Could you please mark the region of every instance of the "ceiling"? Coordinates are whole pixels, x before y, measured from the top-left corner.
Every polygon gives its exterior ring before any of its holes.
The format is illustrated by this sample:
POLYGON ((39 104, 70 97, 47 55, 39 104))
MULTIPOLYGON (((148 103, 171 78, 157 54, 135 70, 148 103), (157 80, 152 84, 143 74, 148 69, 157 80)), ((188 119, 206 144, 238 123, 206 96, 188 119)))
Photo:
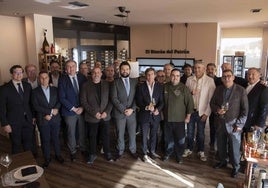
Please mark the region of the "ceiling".
POLYGON ((73 2, 76 0, 0 0, 0 15, 15 16, 23 16, 31 14, 35 14, 50 15, 54 17, 69 18, 68 15, 75 15, 83 17, 85 21, 89 21, 121 25, 125 24, 131 26, 139 24, 160 24, 193 23, 218 22, 222 28, 237 27, 268 27, 268 0, 184 0, 79 0, 79 2, 90 5, 82 9, 70 9, 62 8, 62 6, 68 6, 69 2, 73 2), (118 8, 119 6, 123 6, 130 11, 127 19, 114 16, 116 14, 121 13, 118 8), (260 13, 252 13, 250 9, 261 9, 260 13), (50 2, 50 4, 45 4, 50 2))

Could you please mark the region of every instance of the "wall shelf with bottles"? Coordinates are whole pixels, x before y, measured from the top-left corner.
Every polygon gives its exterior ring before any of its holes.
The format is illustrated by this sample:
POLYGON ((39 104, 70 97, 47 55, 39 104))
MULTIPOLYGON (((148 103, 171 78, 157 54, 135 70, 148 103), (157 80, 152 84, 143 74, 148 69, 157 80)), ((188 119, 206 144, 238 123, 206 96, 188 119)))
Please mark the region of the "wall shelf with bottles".
POLYGON ((49 53, 45 54, 39 54, 39 68, 40 70, 44 70, 49 72, 50 70, 50 62, 55 61, 56 61, 60 64, 60 68, 62 71, 63 63, 63 59, 60 53, 49 53))
POLYGON ((105 68, 112 64, 113 64, 114 60, 114 51, 112 51, 104 50, 106 51, 102 51, 101 54, 101 59, 102 63, 105 63, 101 66, 103 66, 103 68, 105 68))

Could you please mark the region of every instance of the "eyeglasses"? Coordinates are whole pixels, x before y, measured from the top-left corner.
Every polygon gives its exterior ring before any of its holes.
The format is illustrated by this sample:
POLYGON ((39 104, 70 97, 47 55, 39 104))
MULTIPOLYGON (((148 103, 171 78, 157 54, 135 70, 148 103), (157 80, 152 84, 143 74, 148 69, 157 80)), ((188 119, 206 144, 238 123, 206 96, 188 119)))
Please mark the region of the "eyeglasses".
POLYGON ((13 74, 18 75, 20 75, 24 73, 22 72, 13 72, 13 74))
POLYGON ((224 79, 229 79, 233 76, 231 75, 226 75, 221 77, 224 79))

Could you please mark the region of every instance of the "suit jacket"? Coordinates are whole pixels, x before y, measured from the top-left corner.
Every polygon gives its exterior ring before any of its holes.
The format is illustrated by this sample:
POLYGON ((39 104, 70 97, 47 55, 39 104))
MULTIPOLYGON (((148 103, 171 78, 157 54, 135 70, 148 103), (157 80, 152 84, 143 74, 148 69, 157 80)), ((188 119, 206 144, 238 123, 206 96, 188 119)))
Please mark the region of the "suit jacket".
MULTIPOLYGON (((224 120, 225 126, 228 132, 231 133, 233 129, 232 125, 240 126, 238 127, 243 128, 247 118, 248 110, 248 101, 246 91, 243 87, 239 85, 234 83, 228 102, 229 102, 229 107, 228 111, 224 114, 224 120)), ((224 99, 224 94, 225 86, 221 85, 216 88, 216 89, 210 103, 212 112, 215 114, 215 125, 220 126, 221 123, 222 125, 223 119, 217 113, 218 108, 220 108, 223 103, 224 99)))
POLYGON ((268 88, 259 82, 252 88, 252 89, 248 94, 249 110, 247 120, 245 125, 245 129, 249 130, 251 126, 257 125, 257 126, 261 127, 265 127, 266 120, 268 113, 268 88))
MULTIPOLYGON (((202 80, 203 78, 203 80, 200 93, 199 105, 197 108, 198 113, 199 111, 199 116, 205 114, 208 116, 209 116, 211 112, 210 105, 210 100, 214 92, 215 88, 215 84, 213 79, 205 74, 204 73, 202 80)), ((193 89, 194 82, 196 82, 196 77, 194 76, 192 76, 188 78, 186 82, 186 85, 192 93, 193 89)))
POLYGON ((32 116, 31 105, 30 101, 32 89, 30 84, 26 82, 22 81, 23 91, 24 91, 23 96, 23 100, 21 97, 16 88, 11 80, 7 83, 1 87, 0 96, 0 116, 1 126, 11 125, 16 124, 20 124, 20 122, 25 120, 25 117, 28 122, 32 123, 32 116))
POLYGON ((137 83, 137 79, 133 78, 129 78, 130 90, 129 96, 127 96, 127 94, 122 78, 119 78, 115 79, 111 86, 111 99, 113 106, 114 107, 112 113, 114 118, 121 119, 125 118, 124 111, 128 108, 132 108, 134 111, 135 113, 136 107, 135 96, 137 83))
MULTIPOLYGON (((136 103, 140 110, 139 113, 138 117, 138 121, 141 123, 144 123, 149 122, 150 117, 151 115, 150 111, 144 109, 150 104, 151 100, 151 98, 149 92, 148 85, 147 87, 147 82, 145 82, 143 83, 137 87, 136 98, 136 103)), ((161 115, 160 115, 164 105, 163 94, 163 86, 160 84, 156 82, 155 81, 154 88, 152 98, 154 98, 156 103, 155 108, 157 108, 159 112, 160 113, 156 116, 153 115, 153 119, 156 121, 160 121, 161 119, 161 115)))
MULTIPOLYGON (((49 86, 50 90, 50 98, 49 102, 48 102, 44 93, 41 86, 38 86, 37 88, 33 90, 32 97, 32 101, 33 107, 35 111, 37 122, 38 126, 46 125, 49 121, 47 121, 44 117, 51 114, 51 110, 54 109, 60 109, 60 105, 61 107, 58 97, 57 87, 49 86)), ((55 116, 53 115, 51 120, 50 121, 57 123, 59 123, 61 119, 59 113, 55 116)))
POLYGON ((112 109, 112 104, 109 99, 110 90, 110 86, 108 82, 103 80, 101 82, 101 96, 99 99, 98 93, 95 87, 93 82, 90 80, 84 83, 81 91, 81 95, 80 100, 81 98, 81 103, 85 111, 85 121, 92 123, 97 123, 101 121, 94 116, 99 112, 101 113, 106 112, 107 116, 104 120, 105 121, 109 121, 111 118, 110 114, 112 109))
MULTIPOLYGON (((74 90, 72 82, 69 76, 67 75, 62 75, 59 80, 58 89, 60 103, 62 104, 61 109, 61 114, 64 116, 72 116, 76 113, 70 110, 74 107, 79 107, 81 106, 80 102, 80 98, 79 94, 76 94, 75 90, 74 90)), ((79 86, 79 93, 80 93, 83 83, 87 81, 86 77, 85 76, 81 74, 77 74, 77 78, 79 86)))

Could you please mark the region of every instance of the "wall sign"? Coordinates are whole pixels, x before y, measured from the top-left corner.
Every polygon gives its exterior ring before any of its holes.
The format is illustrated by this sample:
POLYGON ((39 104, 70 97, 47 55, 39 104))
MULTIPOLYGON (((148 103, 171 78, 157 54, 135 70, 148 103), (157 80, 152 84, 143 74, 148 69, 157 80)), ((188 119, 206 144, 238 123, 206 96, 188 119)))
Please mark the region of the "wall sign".
POLYGON ((176 50, 178 49, 172 50, 159 50, 147 49, 146 51, 145 49, 145 54, 189 54, 190 52, 190 51, 185 49, 183 50, 176 50))

